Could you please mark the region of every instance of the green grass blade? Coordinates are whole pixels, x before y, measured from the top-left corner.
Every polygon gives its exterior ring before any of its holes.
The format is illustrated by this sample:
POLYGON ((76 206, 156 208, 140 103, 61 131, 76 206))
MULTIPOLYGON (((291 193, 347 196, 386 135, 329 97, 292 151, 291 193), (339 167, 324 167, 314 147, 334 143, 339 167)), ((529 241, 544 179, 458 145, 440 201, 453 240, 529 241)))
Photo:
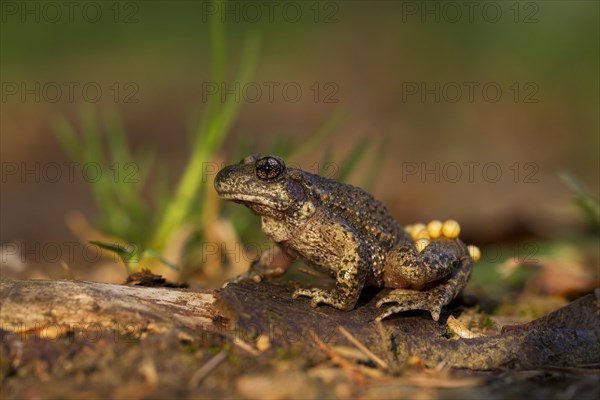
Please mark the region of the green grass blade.
POLYGON ((98 121, 94 110, 90 105, 82 108, 81 114, 83 133, 84 146, 83 147, 86 161, 91 162, 95 162, 99 164, 103 167, 105 166, 102 143, 98 127, 98 121))
POLYGON ((137 168, 136 175, 135 177, 137 181, 139 187, 144 187, 146 184, 150 175, 153 166, 159 167, 163 164, 159 162, 158 163, 157 158, 156 151, 152 150, 144 150, 139 153, 136 158, 137 160, 136 164, 137 168))
MULTIPOLYGON (((202 144, 212 151, 219 147, 234 120, 240 107, 241 103, 236 101, 230 95, 220 111, 210 122, 207 129, 204 143, 202 144)), ((258 35, 252 34, 247 38, 242 57, 242 64, 238 75, 236 81, 241 87, 245 86, 252 76, 258 60, 259 46, 260 44, 258 35)))
MULTIPOLYGON (((139 163, 134 162, 126 139, 126 134, 121 120, 117 113, 113 111, 104 119, 104 126, 106 132, 110 157, 113 163, 110 167, 111 174, 109 186, 113 197, 121 208, 125 210, 130 216, 130 226, 143 222, 147 216, 148 210, 146 205, 140 195, 140 189, 143 185, 140 181, 141 172, 144 167, 139 163)), ((143 174, 147 175, 147 171, 143 174)))
MULTIPOLYGON (((201 130, 197 131, 195 145, 189 162, 178 185, 173 198, 161 219, 150 243, 152 248, 159 250, 163 249, 168 239, 177 228, 181 226, 188 215, 194 202, 202 191, 202 186, 206 182, 205 167, 214 153, 221 145, 227 135, 239 108, 240 104, 232 100, 230 100, 224 104, 220 110, 211 116, 206 128, 206 133, 201 130)), ((259 45, 258 36, 253 35, 248 38, 242 57, 242 64, 237 80, 242 86, 251 78, 257 62, 259 45)))
POLYGON ((104 120, 104 125, 107 137, 110 154, 113 162, 122 165, 133 160, 126 139, 126 135, 122 120, 117 112, 113 110, 110 110, 104 120))
POLYGON ((89 243, 93 244, 101 248, 112 252, 118 255, 121 260, 128 268, 129 272, 133 272, 136 268, 141 258, 140 257, 143 253, 139 245, 135 245, 125 246, 118 244, 95 240, 90 240, 89 243))
POLYGON ((169 184, 168 173, 168 169, 166 164, 160 164, 157 169, 157 175, 155 180, 155 184, 153 188, 154 210, 155 215, 160 215, 164 214, 172 198, 172 191, 169 184))
POLYGON ((163 257, 157 252, 151 249, 146 249, 142 254, 142 258, 146 258, 150 257, 158 259, 160 262, 166 265, 172 269, 176 271, 179 271, 179 267, 176 265, 170 262, 163 257))
MULTIPOLYGON (((225 81, 226 59, 226 33, 224 27, 224 23, 221 18, 220 13, 213 13, 209 15, 209 24, 211 43, 211 72, 213 81, 219 83, 225 81)), ((221 6, 227 7, 226 3, 221 6)), ((218 3, 215 7, 219 7, 218 3)))
POLYGON ((385 159, 385 155, 388 144, 387 138, 384 140, 379 142, 375 152, 375 156, 372 162, 368 168, 362 184, 363 188, 368 191, 372 191, 376 182, 382 166, 385 159))
POLYGON ((78 140, 74 128, 65 117, 59 117, 54 123, 53 130, 61 146, 68 156, 72 161, 81 162, 81 144, 78 140))
POLYGON ((558 174, 561 179, 570 189, 573 193, 575 202, 592 225, 596 227, 600 226, 600 202, 592 196, 584 187, 579 180, 568 171, 562 171, 558 174))
POLYGON ((349 156, 343 162, 340 167, 337 179, 340 182, 346 182, 350 175, 362 159, 366 153, 369 147, 369 138, 363 138, 353 149, 349 156))

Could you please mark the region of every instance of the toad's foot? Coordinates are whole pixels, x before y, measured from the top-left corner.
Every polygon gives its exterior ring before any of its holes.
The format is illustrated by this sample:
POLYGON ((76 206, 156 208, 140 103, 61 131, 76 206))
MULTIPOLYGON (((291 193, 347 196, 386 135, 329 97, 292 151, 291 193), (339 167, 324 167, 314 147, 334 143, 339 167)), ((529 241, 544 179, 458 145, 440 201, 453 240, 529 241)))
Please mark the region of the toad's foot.
POLYGON ((434 287, 433 289, 425 291, 406 289, 398 289, 394 290, 377 302, 376 307, 381 307, 384 303, 397 302, 398 304, 390 307, 375 318, 379 321, 393 314, 413 310, 426 310, 430 311, 433 320, 438 321, 442 307, 448 303, 451 299, 450 294, 446 295, 448 293, 434 287))
POLYGON ((346 296, 342 295, 335 290, 330 290, 315 288, 308 289, 306 288, 296 289, 292 297, 295 298, 302 296, 311 298, 310 303, 311 307, 315 308, 321 303, 329 305, 338 309, 346 311, 351 310, 354 306, 355 301, 353 301, 346 296))
POLYGON ((224 289, 229 283, 237 283, 245 281, 252 281, 259 283, 264 279, 271 279, 280 276, 286 272, 293 261, 293 258, 287 254, 279 246, 275 246, 265 251, 264 251, 258 259, 253 261, 248 272, 239 275, 227 281, 223 286, 224 289))
POLYGON ((442 307, 449 303, 465 286, 470 276, 472 268, 472 264, 469 257, 464 257, 461 261, 459 265, 447 279, 431 289, 425 290, 401 289, 396 289, 392 291, 375 304, 378 308, 386 303, 395 302, 399 304, 392 306, 379 315, 375 320, 379 321, 395 313, 413 310, 429 310, 433 320, 438 321, 439 319, 442 307))

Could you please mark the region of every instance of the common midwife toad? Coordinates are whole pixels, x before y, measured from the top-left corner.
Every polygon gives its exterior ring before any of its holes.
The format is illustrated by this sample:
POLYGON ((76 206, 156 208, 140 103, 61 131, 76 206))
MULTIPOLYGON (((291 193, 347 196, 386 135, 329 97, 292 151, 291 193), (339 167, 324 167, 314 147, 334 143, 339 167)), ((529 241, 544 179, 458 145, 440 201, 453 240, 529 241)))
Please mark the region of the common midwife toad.
MULTIPOLYGON (((388 287, 394 289, 376 304, 379 308, 383 303, 396 303, 378 316, 378 321, 392 314, 409 310, 429 310, 433 319, 438 321, 442 307, 450 302, 467 283, 472 269, 472 261, 479 257, 478 248, 466 245, 457 237, 461 227, 454 221, 433 221, 427 225, 419 224, 404 228, 396 222, 384 205, 362 189, 297 169, 287 168, 280 157, 250 155, 237 164, 223 168, 215 177, 215 188, 221 198, 241 203, 260 216, 262 230, 277 244, 276 251, 283 251, 293 258, 301 258, 311 266, 332 276, 336 281, 335 289, 302 288, 295 291, 293 297, 303 296, 311 298, 310 303, 315 308, 320 302, 342 310, 349 310, 353 308, 364 286, 388 287)), ((252 265, 251 270, 242 277, 258 279, 282 274, 288 266, 273 266, 268 263, 274 258, 263 256, 252 265)))

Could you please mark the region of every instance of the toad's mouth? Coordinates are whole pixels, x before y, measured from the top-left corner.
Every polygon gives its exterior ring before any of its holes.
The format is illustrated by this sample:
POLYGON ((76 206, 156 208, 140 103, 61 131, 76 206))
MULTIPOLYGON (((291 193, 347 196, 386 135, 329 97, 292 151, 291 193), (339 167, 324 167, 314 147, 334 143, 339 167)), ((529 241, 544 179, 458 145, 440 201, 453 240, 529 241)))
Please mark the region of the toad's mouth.
POLYGON ((247 194, 240 193, 236 192, 219 192, 219 197, 224 200, 231 201, 251 207, 251 205, 257 205, 270 208, 274 210, 280 211, 284 211, 289 207, 285 207, 280 203, 265 197, 259 197, 247 194))

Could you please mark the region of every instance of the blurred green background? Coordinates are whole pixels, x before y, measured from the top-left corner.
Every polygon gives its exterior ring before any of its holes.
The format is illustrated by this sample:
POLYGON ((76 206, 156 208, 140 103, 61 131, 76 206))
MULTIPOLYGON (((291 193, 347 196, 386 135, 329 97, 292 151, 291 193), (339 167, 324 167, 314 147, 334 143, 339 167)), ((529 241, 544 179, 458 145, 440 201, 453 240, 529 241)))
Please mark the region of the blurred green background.
MULTIPOLYGON (((64 260, 75 277, 119 281, 123 278, 109 266, 98 267, 95 259, 79 250, 69 254, 70 243, 80 241, 72 232, 83 224, 78 214, 98 228, 99 208, 89 184, 78 166, 72 180, 64 163, 71 161, 55 135, 54 126, 60 116, 81 136, 81 109, 97 116, 99 126, 106 115, 120 116, 132 154, 154 154, 146 164, 132 158, 140 167, 154 167, 140 193, 148 215, 157 215, 155 188, 173 193, 189 160, 198 127, 227 104, 239 106, 223 141, 205 157, 207 162, 236 163, 240 153, 264 153, 280 147, 289 153, 313 137, 314 144, 294 162, 307 169, 334 177, 358 146, 367 150, 345 181, 366 186, 388 205, 401 224, 449 218, 460 220, 465 241, 485 247, 491 244, 541 240, 585 233, 591 224, 572 202, 572 193, 557 174, 566 169, 597 197, 599 186, 599 3, 590 1, 490 2, 351 1, 243 2, 147 1, 54 3, 2 1, 0 65, 2 86, 1 122, 3 271, 28 276, 65 277, 64 260), (248 42, 257 44, 253 72, 246 83, 237 80, 248 59, 248 42), (19 260, 15 260, 12 243, 20 243, 19 260), (230 92, 213 94, 223 81, 230 92), (55 163, 59 166, 60 179, 52 179, 55 163), (332 133, 314 136, 325 125, 332 133), (55 258, 52 242, 63 256, 55 258)), ((222 218, 245 213, 239 205, 220 211, 222 218)), ((208 193, 195 200, 210 214, 208 193)), ((211 167, 205 175, 209 181, 217 170, 211 167)), ((513 256, 512 250, 501 254, 500 260, 513 256)), ((192 222, 204 217, 191 213, 192 222)))

